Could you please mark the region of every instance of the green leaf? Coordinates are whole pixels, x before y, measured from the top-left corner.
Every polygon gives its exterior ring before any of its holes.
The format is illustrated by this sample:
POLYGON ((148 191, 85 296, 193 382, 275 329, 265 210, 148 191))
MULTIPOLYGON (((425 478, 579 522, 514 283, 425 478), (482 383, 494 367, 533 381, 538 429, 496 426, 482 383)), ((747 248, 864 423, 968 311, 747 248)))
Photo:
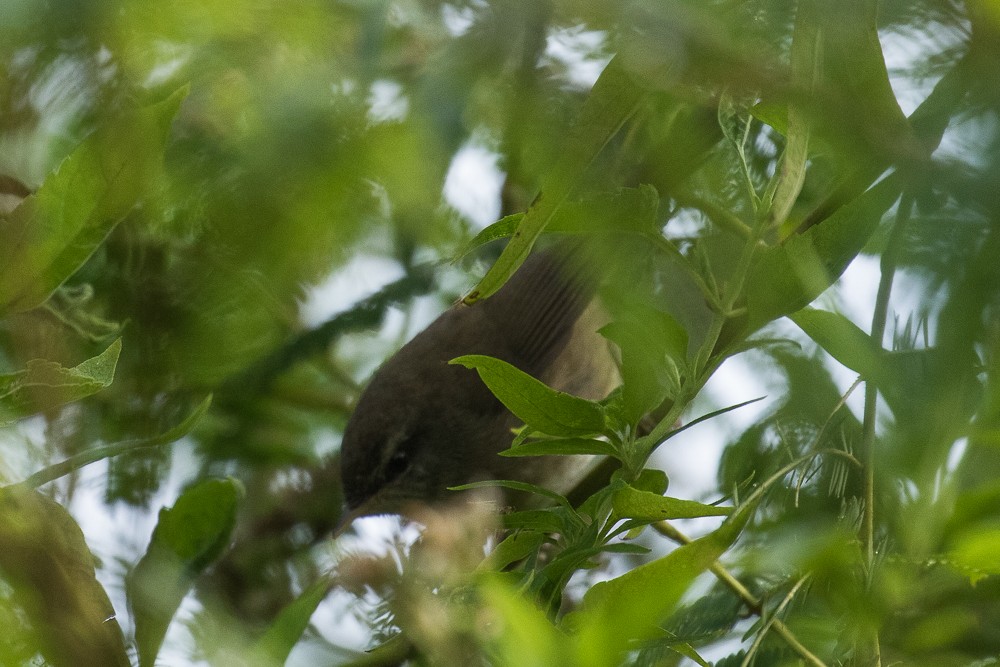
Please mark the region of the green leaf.
POLYGON ((671 519, 692 518, 714 516, 729 516, 734 508, 707 505, 694 501, 669 497, 641 490, 626 485, 616 491, 613 500, 614 515, 622 519, 636 519, 649 522, 671 519))
POLYGON ((859 141, 864 155, 877 155, 883 146, 917 148, 908 144, 910 130, 892 87, 879 36, 879 0, 843 0, 837 4, 818 0, 809 0, 801 4, 801 10, 808 13, 811 23, 819 27, 823 68, 821 75, 826 95, 821 101, 827 105, 822 116, 828 131, 833 131, 833 144, 849 145, 859 141))
POLYGON ((752 116, 763 123, 768 125, 783 135, 787 135, 788 129, 788 106, 783 104, 778 104, 762 101, 750 107, 749 111, 752 116))
MULTIPOLYGON (((948 361, 941 350, 933 348, 887 352, 866 333, 842 315, 820 310, 804 309, 789 316, 804 332, 839 362, 877 386, 898 420, 907 427, 926 433, 937 416, 942 394, 948 381, 957 378, 953 372, 954 360, 948 361)), ((965 389, 969 402, 974 402, 975 386, 970 386, 965 389)))
POLYGON ((604 147, 635 112, 647 93, 635 83, 622 64, 621 58, 616 56, 606 67, 593 87, 569 136, 561 146, 562 154, 558 163, 549 173, 542 185, 542 190, 528 209, 501 255, 477 286, 463 300, 469 304, 494 294, 520 266, 528 256, 535 242, 569 194, 574 184, 604 147))
POLYGON ((173 616, 198 574, 219 556, 227 546, 236 520, 237 504, 242 491, 241 485, 234 479, 208 479, 197 483, 183 492, 172 508, 161 509, 158 522, 146 553, 126 579, 126 589, 135 619, 137 647, 140 667, 152 666, 173 616))
POLYGON ((740 403, 722 408, 700 416, 686 423, 682 426, 673 430, 665 436, 663 440, 659 442, 655 442, 645 436, 636 440, 637 446, 647 446, 654 449, 667 440, 692 427, 721 415, 741 408, 754 403, 764 400, 766 396, 748 400, 740 403))
POLYGON ((326 578, 321 578, 306 589, 298 598, 283 609, 275 620, 258 640, 252 652, 254 667, 280 667, 285 664, 294 646, 298 643, 309 624, 309 621, 316 609, 335 583, 326 578))
POLYGON ((496 571, 500 571, 536 552, 545 541, 545 533, 533 530, 516 530, 499 543, 481 565, 480 569, 490 569, 496 571))
POLYGON ((678 642, 676 643, 670 644, 670 648, 677 653, 690 659, 701 667, 712 667, 710 663, 705 660, 693 647, 689 642, 678 642))
POLYGON ((950 554, 949 564, 963 575, 968 577, 973 584, 988 576, 995 575, 1000 575, 1000 528, 988 528, 978 527, 962 532, 954 541, 954 545, 950 554))
POLYGON ((805 333, 839 362, 869 380, 878 381, 885 377, 885 350, 860 328, 842 315, 826 311, 805 308, 789 316, 805 333))
POLYGON ((595 196, 590 196, 581 201, 569 202, 564 203, 553 217, 547 229, 553 232, 599 232, 628 233, 646 237, 652 236, 662 238, 662 223, 658 214, 660 198, 656 189, 649 185, 643 185, 638 188, 621 188, 612 193, 601 193, 595 196))
MULTIPOLYGON (((797 104, 790 104, 787 113, 787 126, 784 133, 787 139, 780 163, 780 170, 775 174, 774 192, 770 208, 771 223, 779 225, 785 222, 801 190, 805 180, 811 132, 811 124, 806 111, 797 104)), ((820 26, 814 13, 804 9, 796 13, 791 52, 791 72, 793 88, 810 95, 814 92, 820 77, 821 51, 820 26)))
POLYGON ((888 177, 842 208, 821 223, 810 228, 804 233, 790 237, 783 245, 769 247, 757 253, 747 281, 747 303, 749 331, 755 331, 772 320, 805 307, 835 282, 863 247, 876 228, 883 214, 896 200, 900 194, 899 177, 895 174, 888 177))
POLYGON ((516 416, 531 428, 550 435, 567 437, 592 435, 602 433, 606 425, 604 407, 598 403, 554 390, 508 363, 498 359, 482 355, 465 355, 448 362, 476 370, 485 384, 500 401, 516 416))
POLYGON ((565 438, 567 439, 544 440, 534 441, 516 445, 506 450, 499 452, 499 455, 507 457, 521 457, 551 455, 590 455, 617 456, 617 452, 611 444, 601 440, 581 438, 565 438))
POLYGON ((561 665, 566 654, 567 638, 555 628, 545 614, 528 600, 517 590, 508 585, 499 577, 492 575, 478 587, 478 593, 491 613, 491 618, 496 618, 500 631, 490 633, 490 655, 496 657, 491 663, 499 665, 561 665))
POLYGON ((688 335, 684 328, 667 313, 650 308, 638 308, 626 319, 613 322, 601 328, 600 333, 616 344, 621 352, 622 394, 623 417, 626 423, 635 425, 647 414, 658 406, 667 398, 677 396, 685 371, 688 342, 688 335))
POLYGON ((566 498, 559 494, 543 487, 525 482, 514 480, 485 480, 452 487, 448 490, 462 491, 483 488, 507 488, 513 490, 539 495, 554 501, 568 508, 571 507, 566 498))
POLYGON ((663 557, 640 566, 615 579, 595 584, 585 595, 580 609, 568 615, 564 624, 577 630, 576 660, 573 664, 591 666, 617 664, 632 640, 654 638, 659 631, 659 623, 672 611, 695 578, 710 567, 735 541, 752 514, 759 499, 759 495, 754 501, 740 506, 718 529, 699 539, 680 547, 663 557))
POLYGON ((68 369, 54 362, 42 360, 30 360, 25 369, 16 373, 0 375, 0 425, 10 423, 19 418, 81 399, 107 387, 112 383, 121 349, 121 339, 117 339, 99 355, 68 369))
MULTIPOLYGON (((613 193, 603 193, 579 202, 564 202, 553 215, 546 229, 551 232, 573 233, 596 232, 630 233, 645 236, 654 236, 662 238, 658 215, 659 196, 654 186, 642 185, 638 188, 621 188, 613 193)), ((504 217, 483 229, 455 255, 458 259, 493 241, 514 236, 525 214, 517 213, 504 217)))
POLYGON ((9 216, 0 218, 0 235, 5 241, 0 247, 0 310, 23 311, 39 305, 82 265, 141 197, 148 181, 159 166, 171 122, 187 92, 186 86, 159 103, 130 111, 96 132, 82 143, 45 181, 37 192, 25 198, 9 216))
POLYGON ((506 216, 484 228, 458 252, 455 259, 459 259, 471 253, 477 249, 493 241, 503 238, 507 238, 514 234, 520 222, 524 218, 525 213, 518 213, 506 216))
POLYGON ((84 450, 59 463, 54 464, 36 472, 22 482, 26 487, 35 488, 59 478, 91 463, 142 448, 153 447, 171 443, 186 435, 195 427, 211 405, 213 395, 207 395, 191 414, 180 423, 162 434, 143 439, 123 441, 84 450))
MULTIPOLYGON (((33 627, 36 645, 49 664, 59 667, 129 667, 129 663, 121 630, 106 592, 95 576, 94 558, 76 521, 60 504, 33 490, 18 485, 0 489, 0 566, 4 588, 12 589, 15 601, 33 627)), ((4 591, 2 604, 8 604, 9 593, 4 591)))
POLYGON ((635 544, 624 542, 616 542, 618 543, 606 544, 600 549, 605 552, 626 554, 643 555, 650 553, 650 549, 637 544, 635 544))
POLYGON ((654 494, 661 495, 667 490, 669 484, 669 480, 667 475, 664 471, 656 469, 647 468, 640 471, 639 475, 631 482, 631 486, 636 489, 654 494))
POLYGON ((534 531, 538 534, 557 534, 565 532, 567 528, 567 518, 564 513, 560 513, 550 509, 545 510, 524 510, 504 515, 503 524, 506 529, 522 531, 534 531))

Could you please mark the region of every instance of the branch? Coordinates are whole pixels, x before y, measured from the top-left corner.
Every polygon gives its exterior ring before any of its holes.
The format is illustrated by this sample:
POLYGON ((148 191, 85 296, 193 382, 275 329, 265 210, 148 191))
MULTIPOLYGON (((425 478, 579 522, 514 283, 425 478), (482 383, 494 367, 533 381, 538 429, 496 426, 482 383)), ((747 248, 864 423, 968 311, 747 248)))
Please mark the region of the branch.
MULTIPOLYGON (((763 618, 764 614, 762 603, 733 575, 720 563, 716 561, 708 569, 724 584, 732 590, 755 615, 763 618)), ((825 663, 798 641, 790 629, 781 621, 776 618, 771 618, 771 626, 774 630, 806 663, 815 667, 826 667, 825 663)), ((666 521, 663 521, 652 525, 658 532, 682 545, 689 544, 692 540, 666 521)))
POLYGON ((208 395, 189 416, 176 426, 162 434, 148 438, 129 440, 92 448, 79 453, 59 463, 47 467, 31 475, 18 485, 34 489, 100 460, 137 450, 169 444, 188 434, 200 420, 212 403, 212 396, 208 395))

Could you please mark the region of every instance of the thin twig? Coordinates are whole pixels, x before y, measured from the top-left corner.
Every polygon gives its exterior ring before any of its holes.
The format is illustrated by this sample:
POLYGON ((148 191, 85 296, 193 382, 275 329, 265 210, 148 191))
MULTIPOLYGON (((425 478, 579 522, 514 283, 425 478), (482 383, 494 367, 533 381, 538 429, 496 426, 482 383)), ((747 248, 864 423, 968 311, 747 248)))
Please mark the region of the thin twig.
MULTIPOLYGON (((755 615, 763 617, 763 607, 761 602, 733 575, 720 563, 716 561, 708 569, 724 584, 732 590, 755 615)), ((770 627, 789 645, 789 647, 808 664, 814 667, 826 667, 824 662, 801 643, 784 623, 775 617, 770 627)), ((683 545, 689 544, 692 540, 666 521, 653 524, 656 530, 665 536, 683 545)))
MULTIPOLYGON (((862 439, 862 455, 865 473, 864 484, 864 505, 862 541, 865 551, 867 574, 871 578, 875 560, 875 531, 874 527, 875 501, 876 427, 878 389, 870 379, 866 384, 862 439)), ((904 193, 899 205, 896 218, 880 262, 881 276, 871 325, 871 338, 881 349, 884 338, 891 292, 904 229, 909 219, 913 203, 912 195, 904 193)), ((876 667, 881 665, 879 641, 877 631, 872 639, 871 653, 876 667)))
POLYGON ((773 628, 779 622, 778 615, 782 613, 808 578, 808 575, 799 579, 770 616, 767 617, 764 624, 758 632, 754 642, 748 650, 740 667, 749 667, 750 663, 763 641, 769 629, 773 628))
POLYGON ((72 456, 61 462, 47 467, 31 475, 19 484, 25 487, 33 489, 60 478, 99 460, 142 449, 160 446, 174 442, 191 431, 211 405, 212 396, 208 395, 192 413, 179 424, 166 432, 149 438, 129 440, 91 448, 72 456))

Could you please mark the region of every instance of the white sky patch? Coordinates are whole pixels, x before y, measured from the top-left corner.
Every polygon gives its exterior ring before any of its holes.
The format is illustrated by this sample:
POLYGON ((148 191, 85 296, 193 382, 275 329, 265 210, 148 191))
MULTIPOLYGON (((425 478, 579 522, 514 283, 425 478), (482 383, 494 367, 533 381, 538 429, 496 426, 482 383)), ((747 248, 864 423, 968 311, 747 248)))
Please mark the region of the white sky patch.
MULTIPOLYGON (((710 494, 716 493, 718 468, 724 446, 773 408, 774 400, 757 367, 752 367, 739 356, 726 361, 709 380, 704 389, 681 420, 686 423, 712 411, 764 396, 769 396, 763 400, 702 423, 680 434, 661 446, 654 456, 654 466, 666 471, 670 479, 670 495, 685 498, 715 500, 710 494)), ((703 532, 708 532, 714 525, 705 524, 703 532)))
POLYGON ((958 468, 968 448, 969 442, 968 437, 962 437, 953 443, 949 451, 946 464, 946 470, 949 474, 953 474, 958 468))
POLYGON ((471 7, 457 7, 451 4, 444 4, 441 8, 441 15, 444 26, 452 37, 459 37, 463 35, 471 28, 475 21, 475 10, 471 7))
POLYGON ((482 228, 498 219, 501 207, 500 195, 505 176, 498 166, 499 155, 473 139, 466 143, 456 152, 447 173, 443 190, 443 195, 447 203, 476 226, 482 228))
POLYGON ((915 44, 911 37, 893 32, 880 34, 880 40, 883 46, 883 54, 889 74, 890 84, 903 113, 907 115, 911 114, 927 96, 931 92, 934 82, 919 82, 912 77, 903 74, 915 64, 915 59, 926 54, 926 47, 921 44, 915 44))
POLYGON ((585 89, 591 88, 610 60, 610 56, 604 53, 602 48, 606 40, 606 32, 586 30, 581 26, 557 29, 547 35, 545 57, 565 67, 567 80, 573 85, 585 89))
POLYGON ((402 87, 398 82, 386 79, 381 79, 373 82, 370 87, 368 100, 369 110, 369 118, 375 122, 401 121, 407 116, 409 109, 409 100, 405 95, 402 87))
POLYGON ((361 254, 355 257, 344 266, 338 268, 321 283, 308 289, 305 299, 300 308, 300 318, 303 324, 310 328, 316 327, 337 313, 347 310, 363 298, 372 294, 389 283, 402 277, 404 271, 396 262, 386 258, 361 254))
POLYGON ((146 88, 153 88, 164 84, 173 79, 190 60, 191 54, 190 47, 163 40, 154 43, 154 56, 156 64, 147 75, 143 84, 146 88))

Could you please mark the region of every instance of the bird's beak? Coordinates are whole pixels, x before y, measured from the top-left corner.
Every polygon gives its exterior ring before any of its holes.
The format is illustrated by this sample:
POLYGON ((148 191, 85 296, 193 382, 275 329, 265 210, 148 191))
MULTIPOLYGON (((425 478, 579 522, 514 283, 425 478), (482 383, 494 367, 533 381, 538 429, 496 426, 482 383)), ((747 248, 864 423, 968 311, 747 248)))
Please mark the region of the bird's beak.
POLYGON ((384 516, 401 513, 396 508, 400 503, 393 502, 393 498, 383 490, 370 497, 358 506, 354 508, 345 508, 334 529, 333 536, 335 540, 350 528, 355 519, 370 516, 384 516))

